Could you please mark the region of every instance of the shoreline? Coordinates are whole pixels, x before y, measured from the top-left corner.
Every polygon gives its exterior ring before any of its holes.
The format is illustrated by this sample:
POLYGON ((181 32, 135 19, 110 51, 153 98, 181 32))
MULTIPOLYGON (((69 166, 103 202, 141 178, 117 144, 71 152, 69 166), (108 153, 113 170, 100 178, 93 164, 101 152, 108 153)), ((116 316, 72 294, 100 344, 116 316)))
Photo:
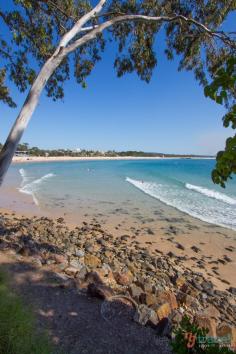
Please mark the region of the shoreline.
POLYGON ((113 161, 120 160, 169 160, 174 159, 195 160, 203 159, 206 160, 215 160, 215 158, 211 157, 155 157, 149 156, 151 157, 144 156, 146 157, 130 156, 121 156, 107 157, 109 156, 82 157, 62 156, 48 157, 38 156, 40 157, 34 156, 14 156, 13 159, 13 163, 27 163, 34 162, 32 163, 39 162, 54 162, 79 161, 98 161, 115 160, 113 161))
POLYGON ((213 283, 216 289, 223 291, 230 286, 236 287, 234 274, 236 267, 236 233, 235 231, 201 221, 188 215, 183 216, 181 212, 168 213, 163 209, 158 219, 154 221, 147 217, 147 215, 143 215, 143 219, 140 223, 130 214, 125 216, 118 213, 112 213, 108 214, 103 209, 99 215, 79 213, 75 215, 67 213, 50 213, 37 207, 30 209, 23 207, 22 211, 8 208, 0 208, 0 216, 20 219, 49 218, 55 222, 63 217, 65 224, 70 231, 85 224, 96 223, 103 225, 103 230, 113 238, 118 239, 124 235, 128 236, 130 240, 126 243, 131 249, 137 243, 142 250, 148 251, 151 255, 155 254, 157 249, 163 256, 179 260, 177 265, 186 269, 190 269, 201 274, 213 283))
MULTIPOLYGON (((118 239, 123 235, 129 235, 129 246, 133 247, 136 242, 147 251, 153 253, 158 249, 167 257, 172 257, 180 260, 184 267, 204 274, 207 279, 211 280, 218 289, 223 290, 230 286, 235 286, 234 269, 236 269, 236 231, 202 221, 156 200, 150 200, 147 196, 147 202, 142 198, 133 201, 125 200, 121 203, 80 199, 77 208, 70 208, 66 199, 58 198, 52 206, 41 208, 34 205, 30 195, 14 191, 10 185, 5 197, 8 202, 4 211, 1 206, 0 214, 15 212, 14 217, 48 217, 54 220, 63 217, 67 225, 70 229, 86 223, 96 222, 100 224, 107 233, 118 239)), ((81 160, 92 160, 95 158, 79 158, 81 160)), ((45 158, 48 163, 54 158, 45 158)), ((62 161, 67 161, 64 156, 62 161)), ((118 158, 108 158, 113 160, 118 158)), ((26 160, 25 162, 34 162, 26 160)), ((70 158, 74 160, 78 158, 70 158)))

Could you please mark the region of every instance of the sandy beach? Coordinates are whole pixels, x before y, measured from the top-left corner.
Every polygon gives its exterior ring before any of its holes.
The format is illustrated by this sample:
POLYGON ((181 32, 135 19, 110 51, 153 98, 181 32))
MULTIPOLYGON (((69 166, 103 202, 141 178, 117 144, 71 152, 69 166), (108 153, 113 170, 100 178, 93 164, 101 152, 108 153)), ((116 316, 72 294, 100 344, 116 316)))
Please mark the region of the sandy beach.
POLYGON ((118 156, 114 157, 99 156, 89 157, 84 156, 84 157, 61 156, 50 157, 36 156, 14 156, 13 161, 13 163, 18 163, 35 162, 39 162, 68 161, 85 161, 114 160, 133 160, 148 159, 146 160, 153 159, 162 159, 159 157, 132 157, 128 156, 126 157, 122 157, 118 156))
POLYGON ((0 208, 0 214, 12 217, 49 217, 55 220, 63 216, 68 227, 72 229, 83 224, 83 222, 90 223, 97 223, 101 224, 107 233, 118 239, 124 235, 128 235, 128 244, 131 248, 136 244, 152 254, 158 253, 177 260, 179 269, 191 269, 202 274, 213 283, 216 288, 220 290, 224 290, 231 286, 236 286, 235 274, 236 270, 236 231, 203 222, 180 212, 163 207, 154 218, 148 215, 141 215, 137 207, 134 214, 128 214, 125 208, 117 210, 111 206, 109 214, 103 209, 91 212, 87 206, 74 213, 66 213, 60 214, 58 210, 47 212, 37 207, 31 200, 29 196, 22 195, 21 204, 17 203, 12 203, 12 210, 0 208))
MULTIPOLYGON (((149 160, 176 159, 187 159, 186 158, 182 157, 145 157, 125 156, 113 156, 115 157, 101 156, 88 157, 84 156, 83 157, 61 156, 48 157, 40 156, 14 156, 13 159, 13 163, 44 162, 68 161, 94 161, 117 160, 149 160)), ((188 159, 203 159, 202 157, 189 157, 188 159)), ((216 158, 210 157, 204 157, 205 160, 211 160, 216 158)))

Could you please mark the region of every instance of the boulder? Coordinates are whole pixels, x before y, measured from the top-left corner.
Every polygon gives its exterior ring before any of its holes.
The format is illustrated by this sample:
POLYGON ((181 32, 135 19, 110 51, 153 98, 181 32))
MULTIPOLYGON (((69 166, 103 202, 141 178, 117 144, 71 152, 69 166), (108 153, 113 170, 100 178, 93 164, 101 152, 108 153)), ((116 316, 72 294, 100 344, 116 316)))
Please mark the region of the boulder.
POLYGON ((126 272, 114 272, 113 274, 116 281, 119 285, 126 286, 132 283, 133 278, 133 274, 128 270, 124 271, 126 272))
POLYGON ((163 318, 167 317, 171 314, 171 310, 170 306, 168 302, 165 302, 161 304, 160 305, 156 304, 152 306, 152 308, 156 313, 158 317, 159 321, 160 320, 163 318))
POLYGON ((157 301, 157 300, 156 296, 151 293, 143 293, 143 291, 140 295, 139 299, 142 304, 147 304, 145 305, 150 306, 156 303, 157 301))
POLYGON ((219 311, 214 305, 210 304, 203 310, 202 314, 208 317, 216 319, 216 320, 220 318, 221 315, 219 311))
POLYGON ((90 283, 88 286, 87 291, 88 295, 93 297, 97 297, 103 299, 103 300, 108 299, 112 296, 114 295, 114 294, 113 290, 109 287, 100 283, 90 283))
POLYGON ((101 260, 97 257, 91 254, 86 254, 84 258, 84 261, 85 265, 89 266, 91 268, 96 268, 100 266, 101 264, 101 260))
POLYGON ((72 276, 76 276, 77 272, 78 274, 79 269, 74 267, 68 267, 64 270, 67 275, 72 276))
POLYGON ((222 324, 217 330, 216 332, 218 337, 224 337, 229 336, 230 338, 232 348, 236 348, 236 327, 231 326, 227 324, 222 324))
POLYGON ((194 322, 201 328, 207 328, 208 330, 208 335, 212 337, 216 337, 216 320, 207 316, 199 314, 201 315, 195 315, 194 322))
POLYGON ((186 282, 186 278, 183 276, 178 276, 178 275, 173 279, 173 283, 179 288, 181 288, 186 282))
POLYGON ((149 324, 155 325, 158 323, 158 319, 157 315, 154 310, 153 310, 144 304, 139 306, 138 310, 136 310, 134 317, 134 321, 142 325, 146 325, 149 321, 151 323, 149 324))
POLYGON ((231 294, 236 295, 236 287, 230 287, 228 290, 231 294))
POLYGON ((131 284, 129 287, 128 291, 129 291, 131 297, 137 302, 139 301, 139 299, 140 295, 144 292, 143 291, 141 288, 134 284, 131 284))
POLYGON ((55 254, 53 257, 54 261, 58 264, 66 264, 67 262, 67 257, 63 255, 59 254, 55 254))
POLYGON ((171 310, 174 310, 178 308, 178 305, 177 300, 175 295, 172 291, 168 290, 167 291, 163 291, 158 293, 157 300, 158 303, 167 302, 169 305, 171 310))

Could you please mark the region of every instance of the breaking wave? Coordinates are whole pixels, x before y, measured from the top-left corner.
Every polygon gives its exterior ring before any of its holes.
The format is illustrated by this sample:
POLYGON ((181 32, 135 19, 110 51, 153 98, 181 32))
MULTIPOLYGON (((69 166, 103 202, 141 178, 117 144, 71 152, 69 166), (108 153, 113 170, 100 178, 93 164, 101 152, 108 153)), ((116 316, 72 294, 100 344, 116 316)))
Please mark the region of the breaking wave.
POLYGON ((171 184, 157 183, 137 180, 127 177, 125 180, 146 194, 164 203, 203 221, 236 230, 236 206, 235 200, 221 193, 219 193, 203 188, 195 186, 188 184, 185 185, 179 184, 171 184), (200 192, 194 187, 201 188, 200 192), (183 188, 183 186, 187 187, 183 188))
POLYGON ((32 178, 27 175, 24 169, 20 169, 19 171, 22 177, 22 181, 21 186, 19 189, 20 192, 23 193, 27 194, 32 196, 33 200, 36 205, 39 205, 39 202, 36 196, 36 193, 39 188, 39 184, 40 185, 46 180, 55 176, 55 174, 51 173, 45 175, 38 179, 32 180, 32 178))
POLYGON ((204 195, 208 197, 216 199, 231 205, 236 205, 236 199, 234 199, 228 196, 227 195, 213 190, 198 186, 187 183, 186 182, 185 187, 188 189, 195 191, 204 195))

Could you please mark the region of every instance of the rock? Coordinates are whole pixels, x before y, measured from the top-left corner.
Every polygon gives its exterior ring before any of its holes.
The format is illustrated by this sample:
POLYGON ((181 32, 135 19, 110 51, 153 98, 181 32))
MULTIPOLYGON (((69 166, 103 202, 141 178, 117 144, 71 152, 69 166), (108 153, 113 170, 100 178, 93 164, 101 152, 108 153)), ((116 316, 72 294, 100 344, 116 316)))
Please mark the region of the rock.
POLYGON ((200 292, 196 288, 189 284, 185 283, 181 288, 180 291, 185 293, 193 297, 198 298, 200 292))
POLYGON ((192 296, 187 294, 180 291, 177 296, 178 301, 180 305, 185 305, 190 308, 193 308, 195 310, 199 310, 200 306, 199 302, 196 298, 192 296))
POLYGON ((207 292, 209 290, 213 289, 213 285, 211 281, 208 281, 204 280, 201 284, 201 285, 203 289, 203 290, 207 292))
POLYGON ((85 267, 87 266, 82 266, 79 270, 76 275, 76 278, 80 280, 85 280, 86 276, 88 272, 87 268, 85 267))
POLYGON ((128 235, 123 235, 119 238, 123 241, 129 241, 127 240, 131 237, 128 235))
POLYGON ((132 284, 130 285, 128 290, 132 298, 137 302, 139 301, 139 298, 143 291, 142 289, 134 284, 132 284))
POLYGON ((55 254, 53 257, 54 261, 58 264, 66 264, 67 262, 67 257, 63 255, 59 254, 55 254))
POLYGON ((100 274, 97 273, 99 272, 93 271, 88 273, 87 274, 85 279, 88 284, 91 283, 98 283, 103 284, 102 281, 100 274))
POLYGON ((191 283, 197 290, 201 291, 204 289, 202 287, 196 280, 192 279, 191 283))
POLYGON ((211 304, 210 304, 203 310, 202 315, 204 315, 208 317, 216 319, 216 320, 220 318, 220 313, 218 309, 214 306, 211 304))
POLYGON ((84 257, 85 253, 83 250, 79 249, 75 251, 74 255, 77 257, 84 257))
POLYGON ((168 290, 169 291, 163 291, 159 293, 157 297, 157 301, 158 303, 167 302, 169 305, 171 310, 174 310, 178 308, 178 305, 177 300, 175 295, 172 291, 168 290))
POLYGON ((142 277, 143 276, 139 276, 136 282, 136 285, 142 288, 144 292, 152 292, 152 289, 153 285, 150 279, 142 277))
POLYGON ((236 288, 234 287, 230 287, 228 290, 231 294, 236 295, 236 288))
POLYGON ((160 320, 163 318, 167 317, 171 314, 171 310, 170 306, 168 302, 166 302, 160 305, 156 304, 152 306, 152 308, 156 313, 158 317, 159 321, 160 320))
POLYGON ((210 318, 206 316, 202 315, 196 315, 194 321, 200 328, 207 328, 209 330, 208 335, 212 337, 216 337, 216 320, 214 318, 210 318))
POLYGON ((42 267, 42 259, 38 257, 34 257, 32 261, 32 263, 39 267, 42 267))
POLYGON ((176 246, 178 249, 185 250, 185 248, 182 244, 178 243, 177 242, 176 246))
POLYGON ((195 253, 199 253, 201 251, 198 247, 194 246, 191 247, 191 248, 195 253))
POLYGON ((232 349, 236 347, 236 327, 233 327, 227 324, 222 324, 217 330, 216 332, 218 337, 223 337, 230 336, 231 342, 232 349))
POLYGON ((77 272, 78 274, 79 269, 74 267, 68 267, 64 270, 67 275, 72 276, 76 276, 77 272))
POLYGON ((173 258, 177 256, 171 251, 166 254, 171 258, 173 258))
POLYGON ((145 305, 150 306, 156 303, 157 301, 157 300, 156 296, 150 293, 141 293, 139 299, 142 304, 147 304, 145 305))
POLYGON ((114 294, 113 290, 109 287, 100 283, 90 283, 88 286, 87 291, 88 295, 92 296, 93 297, 97 297, 103 299, 109 299, 110 297, 114 295, 114 294))
POLYGON ((174 276, 173 282, 176 286, 180 288, 181 287, 186 283, 186 278, 183 276, 176 276, 175 278, 174 276))
POLYGON ((89 254, 86 254, 84 258, 84 261, 85 265, 89 266, 91 268, 96 268, 100 266, 101 264, 101 260, 97 257, 93 255, 89 254))
POLYGON ((134 317, 134 321, 142 325, 146 325, 149 322, 155 325, 158 323, 158 319, 156 313, 150 308, 145 305, 140 305, 138 309, 139 310, 136 310, 134 317))
POLYGON ((76 268, 81 269, 83 266, 83 264, 78 261, 74 259, 70 261, 70 266, 76 268))
POLYGON ((30 248, 23 246, 18 252, 21 256, 28 257, 31 255, 31 251, 30 248))
POLYGON ((122 272, 114 272, 113 274, 116 281, 119 285, 126 286, 132 283, 133 278, 133 274, 128 270, 127 271, 120 273, 122 272))
POLYGON ((176 324, 179 324, 181 321, 183 317, 183 315, 180 310, 181 309, 177 310, 173 311, 173 312, 171 316, 171 321, 176 324))

